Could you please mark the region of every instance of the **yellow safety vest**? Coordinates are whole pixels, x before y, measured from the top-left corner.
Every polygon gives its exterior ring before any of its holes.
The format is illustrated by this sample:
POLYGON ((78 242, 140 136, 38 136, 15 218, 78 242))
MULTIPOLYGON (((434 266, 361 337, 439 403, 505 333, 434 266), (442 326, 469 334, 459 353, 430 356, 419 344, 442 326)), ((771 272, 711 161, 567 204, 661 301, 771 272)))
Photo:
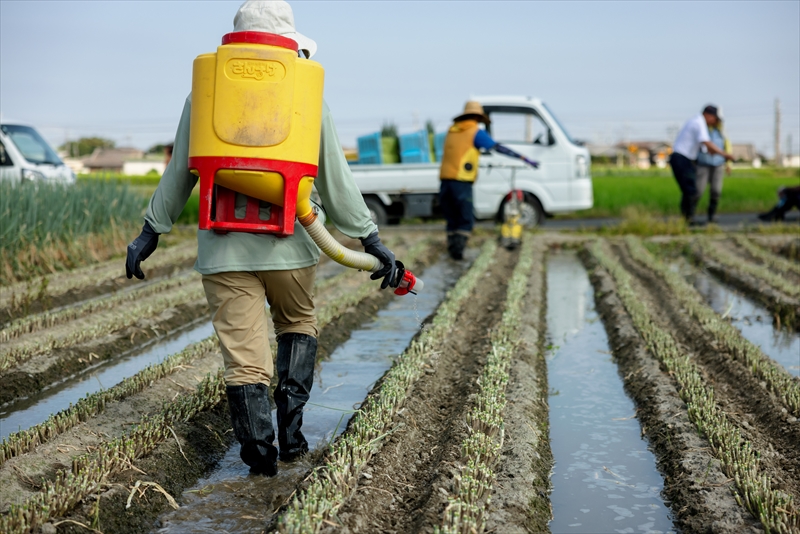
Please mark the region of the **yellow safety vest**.
POLYGON ((440 175, 440 180, 455 180, 469 182, 474 182, 477 176, 479 157, 479 152, 474 145, 474 139, 479 129, 478 122, 474 120, 463 120, 455 123, 449 130, 445 139, 440 175))

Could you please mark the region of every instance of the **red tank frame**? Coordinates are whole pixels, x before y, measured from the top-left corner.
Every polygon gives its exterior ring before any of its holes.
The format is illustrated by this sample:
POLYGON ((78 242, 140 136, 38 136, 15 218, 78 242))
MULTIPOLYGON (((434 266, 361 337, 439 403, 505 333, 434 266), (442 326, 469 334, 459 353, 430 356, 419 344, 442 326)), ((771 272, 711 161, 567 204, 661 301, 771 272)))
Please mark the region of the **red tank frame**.
POLYGON ((317 178, 318 166, 303 163, 254 158, 199 156, 189 158, 189 169, 198 171, 200 180, 199 230, 213 230, 218 233, 238 232, 274 234, 280 237, 293 236, 298 188, 301 179, 305 177, 317 178), (259 219, 259 200, 248 196, 245 217, 238 220, 235 216, 235 191, 216 185, 214 181, 216 174, 219 169, 230 169, 272 172, 280 174, 284 180, 284 207, 271 205, 270 218, 266 221, 259 219), (212 205, 214 205, 214 216, 212 219, 212 205))

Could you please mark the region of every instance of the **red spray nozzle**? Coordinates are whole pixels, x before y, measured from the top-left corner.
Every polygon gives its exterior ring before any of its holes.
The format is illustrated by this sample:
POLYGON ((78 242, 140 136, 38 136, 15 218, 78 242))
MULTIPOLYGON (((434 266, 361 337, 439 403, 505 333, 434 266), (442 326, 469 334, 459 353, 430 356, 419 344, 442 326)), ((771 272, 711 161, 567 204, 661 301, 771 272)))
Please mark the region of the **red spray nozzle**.
POLYGON ((416 294, 423 289, 424 285, 423 281, 419 279, 410 271, 406 269, 401 261, 396 261, 397 271, 396 279, 399 281, 394 293, 401 296, 409 293, 416 294))

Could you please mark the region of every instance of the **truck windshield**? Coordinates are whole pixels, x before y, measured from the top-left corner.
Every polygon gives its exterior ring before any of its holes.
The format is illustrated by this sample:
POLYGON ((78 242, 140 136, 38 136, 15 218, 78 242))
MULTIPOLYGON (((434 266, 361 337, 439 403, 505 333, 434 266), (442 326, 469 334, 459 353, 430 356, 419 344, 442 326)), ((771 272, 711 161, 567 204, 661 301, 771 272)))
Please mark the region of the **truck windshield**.
POLYGON ((542 102, 543 107, 545 108, 552 118, 556 123, 567 138, 569 142, 575 145, 579 145, 569 133, 562 123, 553 112, 547 105, 546 103, 542 102))
POLYGON ((44 164, 61 165, 62 162, 58 156, 36 130, 30 127, 17 125, 2 125, 0 128, 11 140, 26 160, 31 163, 38 164, 44 164))

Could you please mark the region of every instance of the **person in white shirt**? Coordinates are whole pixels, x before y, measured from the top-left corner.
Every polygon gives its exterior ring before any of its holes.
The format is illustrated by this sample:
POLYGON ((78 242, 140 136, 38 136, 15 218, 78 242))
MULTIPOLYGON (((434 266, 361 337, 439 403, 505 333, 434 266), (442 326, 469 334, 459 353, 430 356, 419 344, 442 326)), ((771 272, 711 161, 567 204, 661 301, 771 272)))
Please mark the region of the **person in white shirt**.
POLYGON ((696 163, 701 145, 704 145, 709 153, 723 156, 727 160, 732 160, 733 156, 714 144, 710 139, 709 128, 717 125, 719 121, 717 106, 709 105, 703 109, 702 113, 688 120, 681 129, 673 145, 673 152, 670 158, 670 163, 673 173, 682 193, 682 197, 680 207, 682 215, 691 225, 697 203, 696 170, 696 163))

